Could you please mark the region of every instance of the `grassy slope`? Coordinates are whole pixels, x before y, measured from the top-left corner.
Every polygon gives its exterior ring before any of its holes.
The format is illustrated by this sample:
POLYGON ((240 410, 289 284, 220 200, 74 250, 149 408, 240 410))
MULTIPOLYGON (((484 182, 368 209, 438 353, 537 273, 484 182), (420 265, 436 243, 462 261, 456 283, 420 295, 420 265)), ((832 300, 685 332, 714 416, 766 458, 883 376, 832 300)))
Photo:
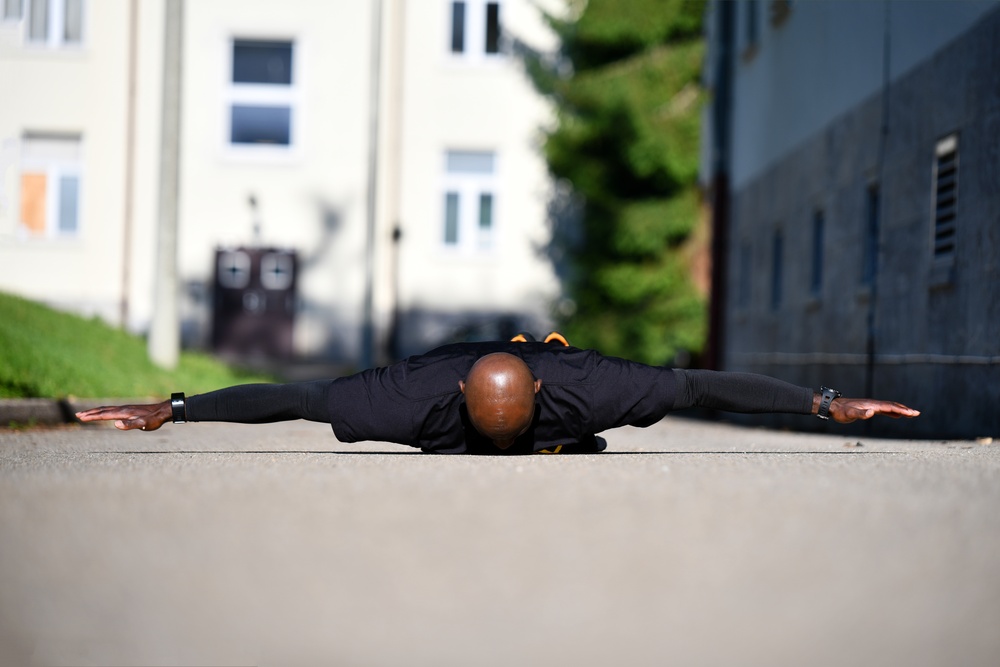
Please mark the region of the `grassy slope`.
POLYGON ((161 397, 173 391, 184 391, 190 394, 240 383, 269 380, 236 371, 205 355, 184 353, 176 370, 167 373, 148 361, 145 342, 140 338, 110 327, 97 319, 87 319, 50 309, 38 304, 0 292, 0 397, 161 397))

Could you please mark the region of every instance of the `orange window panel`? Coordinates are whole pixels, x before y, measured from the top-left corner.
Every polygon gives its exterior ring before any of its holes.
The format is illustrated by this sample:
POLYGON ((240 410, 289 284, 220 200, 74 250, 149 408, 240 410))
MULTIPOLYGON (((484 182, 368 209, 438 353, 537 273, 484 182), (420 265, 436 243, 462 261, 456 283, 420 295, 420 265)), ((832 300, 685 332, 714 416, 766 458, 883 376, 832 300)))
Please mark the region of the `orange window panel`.
POLYGON ((21 221, 23 226, 34 234, 44 234, 46 225, 46 173, 23 173, 21 177, 21 221))

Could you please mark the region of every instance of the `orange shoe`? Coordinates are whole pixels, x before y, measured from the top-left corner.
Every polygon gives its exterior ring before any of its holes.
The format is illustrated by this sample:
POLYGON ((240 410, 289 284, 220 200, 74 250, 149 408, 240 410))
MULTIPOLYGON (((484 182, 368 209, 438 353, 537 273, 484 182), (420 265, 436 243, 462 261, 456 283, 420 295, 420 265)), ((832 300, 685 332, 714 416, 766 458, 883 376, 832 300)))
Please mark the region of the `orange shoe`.
POLYGON ((566 338, 560 333, 556 331, 552 331, 544 338, 544 343, 548 343, 552 342, 556 343, 560 343, 564 346, 570 346, 566 338))
POLYGON ((533 335, 529 333, 525 332, 520 332, 514 336, 511 340, 511 342, 537 342, 533 335))

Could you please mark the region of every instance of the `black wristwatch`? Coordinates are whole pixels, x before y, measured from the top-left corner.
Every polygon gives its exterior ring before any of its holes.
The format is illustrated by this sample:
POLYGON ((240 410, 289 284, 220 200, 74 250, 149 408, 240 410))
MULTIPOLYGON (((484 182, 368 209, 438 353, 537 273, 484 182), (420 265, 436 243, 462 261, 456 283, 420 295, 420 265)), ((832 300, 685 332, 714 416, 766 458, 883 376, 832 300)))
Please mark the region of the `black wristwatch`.
POLYGON ((172 393, 170 401, 172 413, 172 422, 178 424, 186 422, 186 406, 185 395, 181 392, 172 393))
POLYGON ((821 401, 817 413, 817 417, 823 420, 830 420, 829 409, 833 400, 842 396, 841 392, 827 387, 821 387, 821 401))

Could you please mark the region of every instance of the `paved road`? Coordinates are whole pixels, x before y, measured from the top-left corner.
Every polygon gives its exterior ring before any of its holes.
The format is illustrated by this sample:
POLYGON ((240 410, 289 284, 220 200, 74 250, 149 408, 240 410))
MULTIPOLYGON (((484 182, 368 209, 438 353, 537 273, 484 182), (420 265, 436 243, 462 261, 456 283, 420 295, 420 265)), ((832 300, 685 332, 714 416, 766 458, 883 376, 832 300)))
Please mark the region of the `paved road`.
POLYGON ((341 445, 324 426, 299 422, 257 427, 206 424, 169 426, 153 434, 121 433, 101 426, 0 433, 0 664, 66 665, 908 665, 1000 665, 1000 445, 971 442, 861 440, 710 424, 671 417, 652 428, 611 431, 609 452, 595 456, 433 457, 388 444, 341 445))

